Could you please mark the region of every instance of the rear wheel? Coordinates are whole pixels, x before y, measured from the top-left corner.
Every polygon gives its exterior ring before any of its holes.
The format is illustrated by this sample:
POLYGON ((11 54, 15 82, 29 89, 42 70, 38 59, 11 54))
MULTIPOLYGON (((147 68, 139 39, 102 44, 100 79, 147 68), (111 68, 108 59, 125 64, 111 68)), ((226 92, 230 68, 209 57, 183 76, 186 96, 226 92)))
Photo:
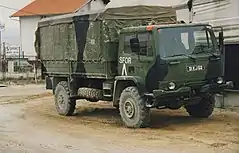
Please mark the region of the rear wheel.
POLYGON ((145 102, 145 98, 141 96, 140 95, 138 89, 135 87, 129 87, 125 89, 121 94, 119 105, 119 109, 122 121, 123 121, 126 126, 126 127, 133 128, 140 128, 149 126, 149 118, 150 120, 149 112, 150 112, 149 108, 146 108, 145 102))
POLYGON ((57 112, 61 115, 65 116, 69 116, 73 115, 75 108, 76 104, 76 100, 70 99, 70 92, 67 81, 62 81, 58 83, 55 90, 55 104, 57 112))
POLYGON ((191 116, 199 118, 207 118, 212 115, 214 108, 215 104, 215 100, 213 95, 209 95, 205 96, 198 104, 193 105, 189 105, 185 107, 187 111, 191 116))

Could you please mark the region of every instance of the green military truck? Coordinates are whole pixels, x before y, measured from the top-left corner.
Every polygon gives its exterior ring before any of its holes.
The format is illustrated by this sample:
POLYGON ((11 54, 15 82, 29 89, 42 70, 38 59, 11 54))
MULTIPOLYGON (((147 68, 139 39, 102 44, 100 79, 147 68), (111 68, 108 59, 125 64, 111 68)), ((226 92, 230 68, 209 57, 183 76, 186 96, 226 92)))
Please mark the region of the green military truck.
POLYGON ((167 109, 179 109, 183 106, 191 116, 198 117, 208 117, 213 113, 214 105, 214 94, 221 92, 226 88, 232 87, 232 81, 226 82, 223 77, 223 33, 220 31, 218 43, 212 27, 206 24, 194 24, 176 23, 176 11, 169 7, 149 6, 135 6, 133 7, 109 8, 98 12, 84 13, 76 13, 43 19, 38 25, 35 44, 37 53, 42 65, 42 75, 46 82, 46 89, 52 90, 55 97, 55 104, 57 112, 61 115, 68 116, 73 115, 76 105, 76 100, 81 99, 85 99, 91 102, 108 101, 119 110, 122 121, 128 127, 135 128, 146 127, 150 125, 150 108, 167 109))

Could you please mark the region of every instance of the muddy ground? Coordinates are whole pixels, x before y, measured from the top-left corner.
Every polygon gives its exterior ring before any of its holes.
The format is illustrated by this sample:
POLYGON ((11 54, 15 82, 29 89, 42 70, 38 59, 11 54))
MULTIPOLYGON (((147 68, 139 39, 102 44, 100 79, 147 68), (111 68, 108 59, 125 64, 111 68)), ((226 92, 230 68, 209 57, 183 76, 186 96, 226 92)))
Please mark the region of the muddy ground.
POLYGON ((62 117, 57 114, 54 107, 53 97, 50 91, 46 91, 43 85, 28 85, 24 86, 0 87, 0 153, 72 153, 76 152, 89 153, 142 153, 193 153, 214 153, 234 153, 239 152, 239 113, 234 111, 216 109, 212 117, 208 119, 195 119, 190 117, 183 109, 175 111, 165 110, 152 110, 152 122, 150 128, 142 129, 128 129, 123 127, 118 112, 108 103, 103 102, 95 104, 84 101, 78 101, 76 113, 73 117, 62 117))

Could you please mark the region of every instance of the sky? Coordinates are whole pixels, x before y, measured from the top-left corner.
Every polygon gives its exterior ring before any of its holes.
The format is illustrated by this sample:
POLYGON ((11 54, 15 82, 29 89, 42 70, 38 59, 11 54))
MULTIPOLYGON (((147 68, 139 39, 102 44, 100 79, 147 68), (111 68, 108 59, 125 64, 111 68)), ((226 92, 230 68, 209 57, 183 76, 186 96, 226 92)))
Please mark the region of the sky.
MULTIPOLYGON (((5 31, 2 32, 2 40, 9 43, 10 44, 16 45, 20 45, 20 25, 18 19, 19 18, 12 18, 11 20, 9 16, 16 12, 16 10, 7 9, 0 6, 0 23, 4 23, 5 25, 5 31)), ((0 0, 0 5, 3 5, 11 8, 20 9, 22 8, 32 1, 33 0, 0 0)), ((172 0, 175 1, 183 1, 181 0, 172 0)), ((118 0, 114 0, 116 1, 118 0)))
MULTIPOLYGON (((11 15, 17 11, 15 10, 7 9, 0 6, 0 22, 5 24, 5 29, 2 33, 2 41, 4 41, 10 44, 15 45, 20 45, 20 25, 18 20, 20 19, 16 18, 10 18, 11 15)), ((20 9, 29 3, 32 0, 0 0, 0 5, 1 5, 16 9, 20 9)))
MULTIPOLYGON (((20 45, 20 25, 18 19, 19 18, 12 18, 12 20, 9 16, 16 12, 18 10, 22 8, 31 2, 33 0, 0 0, 0 5, 6 6, 7 7, 14 8, 14 9, 10 9, 4 8, 0 6, 0 23, 4 23, 5 25, 5 31, 2 32, 2 40, 10 44, 15 45, 20 45), (17 10, 14 10, 15 8, 17 10)), ((137 1, 144 2, 148 3, 150 1, 154 1, 158 3, 160 1, 165 3, 166 4, 171 5, 184 2, 188 0, 167 0, 169 1, 164 0, 129 0, 132 1, 131 3, 134 1, 137 3, 137 1), (170 3, 170 4, 167 3, 171 2, 170 3)), ((121 4, 123 1, 126 2, 128 1, 126 0, 113 0, 116 2, 119 1, 121 4)))

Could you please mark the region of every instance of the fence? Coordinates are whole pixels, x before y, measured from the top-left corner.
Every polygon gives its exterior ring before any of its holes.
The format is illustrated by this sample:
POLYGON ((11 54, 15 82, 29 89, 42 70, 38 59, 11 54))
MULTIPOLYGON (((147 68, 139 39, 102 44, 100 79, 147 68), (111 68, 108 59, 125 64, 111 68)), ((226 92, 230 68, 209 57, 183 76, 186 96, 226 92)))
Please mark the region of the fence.
POLYGON ((36 61, 36 57, 32 56, 26 56, 22 57, 4 57, 0 58, 0 79, 1 81, 16 80, 34 80, 36 81, 40 79, 41 78, 41 74, 40 63, 37 59, 36 61))

